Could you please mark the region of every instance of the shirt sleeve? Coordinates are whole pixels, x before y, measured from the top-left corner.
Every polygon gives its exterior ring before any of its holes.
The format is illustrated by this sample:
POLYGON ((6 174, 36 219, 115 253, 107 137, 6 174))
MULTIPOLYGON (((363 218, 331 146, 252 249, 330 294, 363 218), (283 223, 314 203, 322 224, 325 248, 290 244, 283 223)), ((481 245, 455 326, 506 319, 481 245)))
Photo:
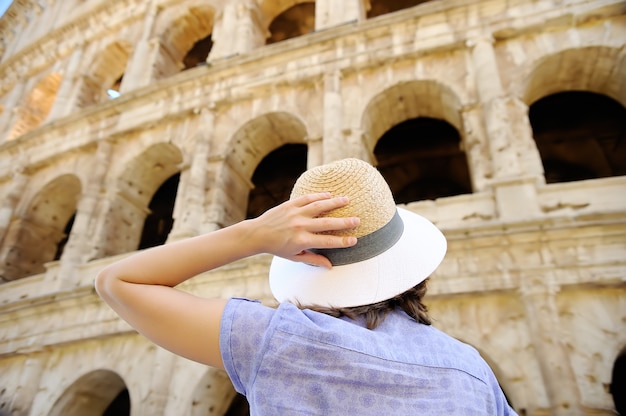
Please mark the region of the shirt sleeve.
POLYGON ((225 369, 237 392, 245 395, 254 381, 261 361, 264 354, 271 330, 272 319, 275 313, 274 309, 264 306, 260 302, 239 298, 233 298, 228 301, 223 313, 220 330, 220 349, 225 369))

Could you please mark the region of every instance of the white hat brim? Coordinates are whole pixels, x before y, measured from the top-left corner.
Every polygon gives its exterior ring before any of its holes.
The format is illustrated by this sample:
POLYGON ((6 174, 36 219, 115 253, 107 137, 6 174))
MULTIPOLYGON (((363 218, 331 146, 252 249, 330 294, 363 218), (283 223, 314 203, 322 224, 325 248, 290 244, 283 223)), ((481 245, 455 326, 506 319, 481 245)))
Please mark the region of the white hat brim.
POLYGON ((280 302, 289 301, 303 306, 348 307, 367 305, 390 299, 417 285, 432 274, 444 258, 447 248, 447 242, 441 231, 425 217, 398 207, 398 212, 404 224, 404 230, 399 240, 388 250, 370 259, 355 263, 333 267, 329 269, 289 260, 275 256, 272 261, 269 273, 270 288, 275 298, 280 302))

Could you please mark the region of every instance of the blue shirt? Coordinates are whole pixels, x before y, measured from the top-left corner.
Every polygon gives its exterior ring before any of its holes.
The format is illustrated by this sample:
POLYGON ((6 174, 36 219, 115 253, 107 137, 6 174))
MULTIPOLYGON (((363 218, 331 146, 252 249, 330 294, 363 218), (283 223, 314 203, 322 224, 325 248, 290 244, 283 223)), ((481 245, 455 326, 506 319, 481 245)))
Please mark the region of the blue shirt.
POLYGON ((276 310, 246 299, 231 299, 225 308, 221 324, 220 343, 223 362, 236 390, 247 397, 252 415, 351 415, 356 416, 379 415, 516 415, 509 406, 492 371, 474 348, 451 337, 431 326, 419 324, 401 310, 393 312, 374 330, 365 329, 363 323, 346 318, 340 319, 309 310, 301 310, 289 303, 283 303, 276 310))

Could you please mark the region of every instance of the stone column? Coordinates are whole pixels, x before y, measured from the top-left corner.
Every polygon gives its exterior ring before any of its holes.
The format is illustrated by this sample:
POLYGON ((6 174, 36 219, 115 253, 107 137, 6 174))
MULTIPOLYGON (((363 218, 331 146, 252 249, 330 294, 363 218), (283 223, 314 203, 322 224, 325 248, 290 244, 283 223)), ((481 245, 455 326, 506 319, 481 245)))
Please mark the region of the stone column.
POLYGON ((97 245, 97 239, 93 238, 94 234, 94 222, 97 221, 97 207, 101 196, 105 178, 110 162, 112 150, 110 142, 104 141, 100 141, 96 151, 93 171, 78 203, 77 210, 68 241, 63 251, 60 268, 58 275, 66 278, 70 278, 74 266, 86 262, 96 249, 97 245))
POLYGON ((520 291, 527 316, 526 320, 530 327, 530 333, 536 353, 542 377, 551 406, 551 415, 556 416, 581 416, 585 414, 581 404, 581 397, 568 354, 567 341, 562 333, 556 301, 556 295, 560 289, 556 284, 551 281, 550 276, 522 276, 520 291))
POLYGON ((214 114, 209 108, 203 108, 200 112, 198 127, 194 139, 195 145, 193 154, 189 168, 181 172, 181 180, 177 194, 174 212, 174 226, 168 237, 168 242, 195 236, 200 233, 202 220, 205 216, 204 209, 207 191, 207 167, 210 150, 210 144, 213 138, 214 114))
POLYGON ((343 24, 356 21, 361 21, 366 19, 366 6, 363 0, 344 0, 340 1, 332 0, 317 0, 315 4, 315 30, 318 31, 322 30, 343 24))
POLYGON ((351 149, 347 148, 344 138, 343 131, 343 105, 341 87, 342 74, 340 70, 332 70, 324 74, 323 118, 323 162, 328 163, 334 160, 337 160, 352 154, 351 149))
POLYGON ((540 214, 536 198, 536 178, 525 176, 520 165, 516 141, 514 137, 508 110, 508 103, 503 94, 492 38, 480 37, 467 42, 470 48, 475 73, 476 85, 484 122, 493 175, 491 182, 493 187, 499 216, 503 219, 512 218, 518 219, 523 218, 534 217, 540 214))
POLYGON ((482 115, 480 109, 475 106, 463 108, 461 111, 461 115, 463 122, 463 132, 462 130, 464 148, 468 161, 468 167, 471 174, 472 188, 477 192, 486 190, 489 180, 493 177, 493 173, 489 151, 482 122, 482 115))
POLYGON ((7 99, 2 112, 0 114, 0 143, 4 142, 9 136, 18 118, 21 105, 21 101, 25 95, 26 83, 27 82, 23 81, 16 84, 8 95, 7 99))
POLYGON ((209 174, 212 179, 210 192, 207 196, 207 200, 206 217, 202 225, 203 232, 207 232, 233 224, 245 219, 248 199, 250 191, 254 186, 249 177, 245 177, 240 171, 237 166, 232 166, 227 159, 217 155, 215 158, 209 160, 208 168, 209 174))
POLYGON ((248 52, 264 45, 269 35, 268 31, 264 26, 262 14, 257 2, 253 0, 236 0, 225 2, 222 12, 216 16, 212 38, 214 44, 206 61, 210 61, 248 52))
POLYGON ((34 356, 26 358, 23 365, 21 374, 17 383, 17 388, 8 408, 11 409, 12 415, 25 415, 30 414, 31 407, 39 390, 40 381, 45 367, 43 359, 34 354, 34 356))
POLYGON ((511 128, 517 149, 519 160, 521 170, 528 176, 536 177, 539 182, 545 182, 543 165, 541 155, 540 155, 534 138, 531 124, 529 118, 529 107, 517 97, 510 97, 507 101, 508 112, 511 120, 511 128))
POLYGON ((154 1, 150 1, 146 6, 146 14, 143 25, 143 31, 130 60, 128 61, 124 75, 120 87, 120 93, 124 93, 147 85, 151 82, 154 66, 159 48, 159 43, 157 39, 151 39, 155 21, 158 13, 158 8, 154 1))
POLYGON ((321 137, 316 137, 312 138, 307 138, 307 169, 324 164, 323 163, 323 141, 321 137))
POLYGON ((19 201, 20 197, 23 193, 28 182, 28 176, 24 172, 23 167, 18 167, 13 174, 11 182, 11 187, 8 193, 0 204, 0 244, 3 241, 11 222, 15 208, 19 201))
POLYGON ((75 49, 70 57, 66 67, 62 72, 64 73, 62 80, 54 102, 50 112, 48 115, 47 120, 52 120, 63 117, 71 112, 76 99, 77 85, 81 84, 80 80, 82 75, 79 72, 84 57, 82 49, 75 49))
POLYGON ((494 172, 494 178, 505 178, 520 175, 519 162, 515 151, 511 128, 499 74, 492 38, 484 37, 468 41, 471 50, 475 73, 477 90, 484 115, 484 120, 494 172))

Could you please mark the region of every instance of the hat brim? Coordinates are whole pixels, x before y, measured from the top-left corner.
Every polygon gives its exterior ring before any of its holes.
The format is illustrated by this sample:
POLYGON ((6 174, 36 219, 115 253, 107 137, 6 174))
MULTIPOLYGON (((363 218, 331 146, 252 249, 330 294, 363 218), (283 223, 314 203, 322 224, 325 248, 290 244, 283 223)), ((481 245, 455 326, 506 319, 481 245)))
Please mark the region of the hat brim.
POLYGON ((430 276, 443 260, 447 249, 447 242, 441 231, 426 218, 405 209, 397 208, 404 225, 404 230, 401 237, 391 248, 375 257, 360 262, 339 266, 335 266, 331 269, 296 262, 275 256, 272 261, 269 273, 270 288, 275 298, 280 302, 289 301, 303 306, 348 307, 368 305, 392 298, 415 286, 430 276))

